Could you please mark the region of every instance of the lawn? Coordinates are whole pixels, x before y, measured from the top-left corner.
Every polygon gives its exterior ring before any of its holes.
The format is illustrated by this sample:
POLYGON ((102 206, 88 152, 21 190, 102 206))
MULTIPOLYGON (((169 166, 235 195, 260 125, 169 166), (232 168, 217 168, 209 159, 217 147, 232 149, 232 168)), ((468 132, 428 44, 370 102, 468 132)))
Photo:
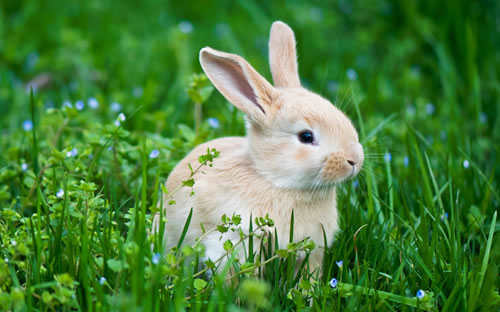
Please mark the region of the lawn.
MULTIPOLYGON (((418 311, 497 311, 500 307, 500 249, 498 212, 500 203, 500 8, 498 1, 434 0, 410 1, 227 1, 123 1, 1 0, 0 13, 0 311, 161 311, 165 310, 222 311, 418 311), (237 259, 234 246, 221 240, 231 259, 226 267, 213 268, 219 263, 204 262, 204 246, 179 243, 179 248, 163 252, 159 235, 149 235, 153 216, 159 209, 158 202, 172 193, 163 186, 172 168, 196 145, 216 137, 244 135, 244 117, 210 86, 198 62, 198 51, 205 46, 242 55, 271 82, 266 47, 271 23, 276 20, 286 21, 295 31, 302 85, 328 98, 354 121, 367 157, 360 175, 338 186, 338 206, 341 230, 325 254, 322 274, 312 274, 307 266, 297 262, 296 255, 314 248, 308 241, 278 247, 272 238, 261 245, 246 245, 247 257, 237 259)), ((251 233, 241 233, 243 238, 260 234, 273 220, 255 218, 251 233)), ((241 229, 238 215, 221 218, 220 231, 241 229)), ((178 187, 188 187, 197 181, 188 180, 178 187)), ((200 164, 200 168, 211 164, 208 156, 200 164)))

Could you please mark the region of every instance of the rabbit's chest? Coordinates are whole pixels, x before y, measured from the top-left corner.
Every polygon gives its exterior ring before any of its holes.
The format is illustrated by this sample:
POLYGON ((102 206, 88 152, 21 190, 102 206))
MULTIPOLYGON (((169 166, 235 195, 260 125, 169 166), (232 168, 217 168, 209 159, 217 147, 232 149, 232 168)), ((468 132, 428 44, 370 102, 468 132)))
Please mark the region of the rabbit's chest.
MULTIPOLYGON (((293 229, 294 241, 299 241, 308 238, 312 239, 318 246, 324 246, 323 229, 330 245, 334 234, 338 230, 337 219, 337 214, 335 194, 324 199, 320 200, 313 198, 304 198, 297 194, 283 194, 279 192, 261 192, 258 194, 247 192, 243 189, 237 190, 233 190, 217 197, 203 197, 209 198, 208 202, 202 203, 206 208, 203 210, 211 215, 212 224, 220 224, 221 216, 225 214, 226 216, 239 215, 242 219, 244 230, 249 231, 249 218, 264 217, 269 216, 274 222, 274 226, 278 235, 278 240, 281 246, 285 246, 289 242, 290 234, 290 227, 292 223, 292 211, 293 213, 293 229)), ((256 226, 254 222, 253 229, 256 226)))

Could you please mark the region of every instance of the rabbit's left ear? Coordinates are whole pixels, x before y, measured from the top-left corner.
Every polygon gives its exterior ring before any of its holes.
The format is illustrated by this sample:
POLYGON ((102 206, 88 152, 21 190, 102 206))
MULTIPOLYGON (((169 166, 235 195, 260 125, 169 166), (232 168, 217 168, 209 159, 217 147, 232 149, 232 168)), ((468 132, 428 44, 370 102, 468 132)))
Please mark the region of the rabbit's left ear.
POLYGON ((269 46, 269 59, 271 72, 275 86, 280 87, 301 87, 298 71, 296 48, 296 43, 293 30, 288 25, 280 21, 277 21, 272 24, 270 33, 269 46))

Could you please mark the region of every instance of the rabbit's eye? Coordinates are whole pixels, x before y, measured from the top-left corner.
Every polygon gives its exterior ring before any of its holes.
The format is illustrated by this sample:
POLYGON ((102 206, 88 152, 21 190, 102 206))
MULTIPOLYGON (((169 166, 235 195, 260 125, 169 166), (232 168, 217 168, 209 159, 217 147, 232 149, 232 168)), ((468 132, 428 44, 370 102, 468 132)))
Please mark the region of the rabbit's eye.
POLYGON ((314 137, 312 131, 308 130, 302 130, 298 135, 299 141, 305 144, 312 144, 314 141, 314 137))

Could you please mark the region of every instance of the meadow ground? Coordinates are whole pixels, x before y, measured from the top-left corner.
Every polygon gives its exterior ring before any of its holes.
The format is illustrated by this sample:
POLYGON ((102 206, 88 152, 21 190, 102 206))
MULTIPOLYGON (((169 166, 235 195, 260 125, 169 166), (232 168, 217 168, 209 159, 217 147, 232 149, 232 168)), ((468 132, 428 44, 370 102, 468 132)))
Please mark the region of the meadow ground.
MULTIPOLYGON (((0 311, 36 311, 180 310, 209 311, 283 310, 340 311, 408 311, 419 310, 464 311, 496 311, 500 304, 498 270, 500 247, 498 236, 500 124, 500 10, 498 1, 274 1, 270 2, 234 1, 89 1, 69 3, 65 1, 5 0, 0 3, 0 311), (295 253, 312 247, 306 243, 278 247, 279 253, 269 253, 275 243, 272 239, 261 246, 247 246, 249 257, 229 262, 233 268, 211 276, 212 263, 202 265, 203 247, 181 244, 179 249, 162 256, 157 237, 147 236, 163 184, 174 165, 197 144, 216 137, 244 134, 243 118, 199 75, 198 50, 207 45, 242 55, 268 79, 267 40, 270 24, 278 18, 290 24, 297 34, 300 73, 305 86, 329 98, 350 116, 358 130, 368 158, 360 176, 339 186, 339 206, 341 229, 332 247, 325 251, 324 275, 311 277, 306 265, 296 269, 295 253), (195 105, 201 108, 201 115, 193 115, 195 105)), ((221 219, 221 230, 239 227, 237 216, 221 219)), ((253 220, 253 236, 270 220, 253 220)), ((228 254, 236 247, 226 244, 228 254)))

